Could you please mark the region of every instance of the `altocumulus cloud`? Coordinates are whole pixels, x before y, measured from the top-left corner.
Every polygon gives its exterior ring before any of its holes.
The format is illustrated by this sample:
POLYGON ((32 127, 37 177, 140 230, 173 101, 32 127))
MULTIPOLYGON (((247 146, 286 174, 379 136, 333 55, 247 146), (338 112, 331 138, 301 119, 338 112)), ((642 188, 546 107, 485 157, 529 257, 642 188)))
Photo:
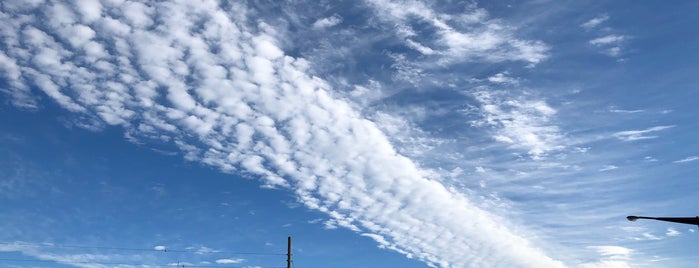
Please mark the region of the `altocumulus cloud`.
MULTIPOLYGON (((144 141, 153 140, 168 142, 179 147, 187 158, 217 167, 226 172, 246 173, 258 177, 266 186, 288 188, 307 207, 326 213, 334 223, 374 239, 381 246, 420 260, 432 266, 451 267, 562 267, 562 263, 551 258, 497 221, 497 217, 477 207, 459 192, 445 187, 405 156, 398 154, 375 123, 363 118, 348 102, 333 96, 333 91, 323 79, 309 75, 307 60, 288 56, 278 45, 279 35, 269 24, 245 17, 247 7, 237 2, 224 4, 213 1, 78 1, 72 2, 12 1, 3 4, 0 19, 2 46, 0 66, 5 87, 1 90, 19 107, 38 108, 38 95, 45 95, 95 128, 105 124, 124 128, 128 137, 144 141)), ((521 52, 520 60, 536 63, 543 57, 543 44, 493 39, 476 52, 485 52, 502 45, 521 52)), ((532 131, 515 124, 502 136, 507 137, 523 131, 534 138, 521 141, 535 156, 550 150, 546 141, 556 132, 545 127, 532 131)), ((443 45, 450 47, 463 38, 481 39, 477 36, 463 35, 435 21, 441 32, 443 45)), ((524 103, 544 117, 554 113, 543 103, 524 103)), ((375 6, 392 10, 392 6, 376 2, 375 6)), ((449 48, 450 53, 461 54, 466 52, 449 48)))

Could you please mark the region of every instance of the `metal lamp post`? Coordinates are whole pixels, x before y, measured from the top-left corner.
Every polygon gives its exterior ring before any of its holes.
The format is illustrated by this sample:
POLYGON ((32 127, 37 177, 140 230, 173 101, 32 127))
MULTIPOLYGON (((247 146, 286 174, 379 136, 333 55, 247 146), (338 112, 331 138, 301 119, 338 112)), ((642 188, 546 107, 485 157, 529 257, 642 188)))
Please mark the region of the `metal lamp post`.
POLYGON ((693 217, 655 217, 635 216, 627 216, 626 218, 630 221, 635 221, 638 219, 649 219, 663 221, 679 223, 686 224, 695 225, 699 226, 699 216, 693 217))

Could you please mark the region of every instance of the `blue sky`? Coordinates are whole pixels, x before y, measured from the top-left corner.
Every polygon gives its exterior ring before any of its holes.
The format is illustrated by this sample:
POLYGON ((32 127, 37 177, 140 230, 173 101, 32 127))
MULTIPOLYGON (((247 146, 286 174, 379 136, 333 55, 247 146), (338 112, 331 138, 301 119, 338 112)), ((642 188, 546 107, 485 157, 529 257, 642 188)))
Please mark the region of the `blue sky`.
POLYGON ((617 1, 296 1, 292 3, 273 1, 63 1, 19 0, 0 3, 0 231, 0 262, 3 267, 175 267, 285 267, 286 236, 294 237, 294 267, 692 267, 696 262, 697 227, 650 221, 627 222, 625 215, 696 216, 691 204, 699 199, 697 130, 699 63, 698 4, 694 1, 657 2, 617 1))

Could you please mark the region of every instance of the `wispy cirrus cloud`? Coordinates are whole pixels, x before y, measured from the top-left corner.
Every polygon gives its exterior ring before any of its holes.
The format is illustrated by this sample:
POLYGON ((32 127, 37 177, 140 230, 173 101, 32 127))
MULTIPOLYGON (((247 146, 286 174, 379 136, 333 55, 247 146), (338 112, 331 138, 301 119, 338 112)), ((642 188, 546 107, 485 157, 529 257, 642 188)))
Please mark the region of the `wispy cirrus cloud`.
MULTIPOLYGON (((246 18, 247 7, 239 2, 221 7, 216 1, 154 1, 146 3, 125 1, 120 4, 108 2, 87 6, 58 2, 43 6, 32 2, 3 6, 0 29, 5 39, 1 49, 8 60, 2 61, 4 70, 19 70, 21 75, 5 75, 9 94, 17 106, 28 105, 29 95, 43 94, 74 114, 105 124, 122 127, 130 138, 141 141, 167 142, 180 149, 186 158, 232 172, 254 176, 266 186, 289 189, 308 208, 322 212, 335 224, 372 238, 381 246, 420 260, 432 266, 455 267, 525 266, 562 267, 562 263, 550 257, 525 238, 513 232, 495 215, 476 206, 464 194, 444 185, 412 160, 399 153, 376 124, 364 117, 348 101, 338 98, 325 80, 310 74, 308 61, 287 55, 279 42, 280 34, 266 22, 246 18), (27 93, 27 88, 37 88, 40 92, 27 93)), ((473 32, 459 30, 416 1, 406 7, 390 2, 374 2, 376 7, 392 14, 391 20, 404 20, 413 14, 430 23, 440 34, 436 44, 441 52, 465 60, 476 58, 489 61, 516 60, 537 63, 545 58, 546 46, 539 42, 508 38, 509 31, 492 22, 473 32)), ((488 122, 498 128, 497 137, 538 157, 556 148, 557 128, 538 122, 556 113, 544 101, 508 100, 481 95, 488 122)), ((482 11, 475 11, 473 19, 480 20, 482 11)))
POLYGON ((628 259, 629 255, 634 251, 631 249, 619 246, 590 246, 589 249, 591 249, 595 250, 603 256, 607 256, 614 259, 628 259))
POLYGON ((672 237, 681 235, 681 232, 680 232, 673 228, 668 228, 666 233, 664 234, 667 236, 672 237))
POLYGON ((236 258, 230 259, 232 258, 228 258, 224 259, 217 259, 215 262, 215 263, 220 264, 238 264, 244 262, 245 260, 240 258, 236 258))
POLYGON ((528 99, 524 95, 521 99, 511 98, 503 92, 480 90, 472 94, 481 104, 481 118, 471 123, 477 125, 494 127, 492 139, 508 144, 513 148, 526 150, 527 154, 535 158, 543 157, 549 152, 564 148, 562 141, 562 135, 557 126, 551 121, 556 113, 544 100, 528 99))
POLYGON ((58 245, 50 243, 29 243, 18 241, 14 242, 0 242, 0 252, 17 252, 30 257, 34 259, 20 258, 16 262, 27 263, 56 263, 74 267, 93 268, 121 267, 125 268, 148 267, 175 266, 175 265, 198 266, 214 263, 219 264, 240 264, 248 261, 242 258, 219 258, 214 261, 208 261, 212 253, 217 253, 218 251, 200 249, 210 249, 206 247, 190 247, 186 250, 174 250, 179 253, 189 253, 188 257, 180 254, 180 258, 188 259, 188 261, 183 260, 177 263, 164 264, 164 260, 168 260, 172 259, 166 255, 168 251, 165 246, 156 246, 152 249, 110 247, 81 245, 58 245), (97 254, 93 253, 96 250, 103 251, 110 248, 113 251, 131 251, 127 254, 115 252, 97 254))
POLYGON ((608 246, 589 246, 588 249, 594 250, 600 254, 601 259, 595 262, 581 264, 580 267, 589 268, 603 267, 616 268, 621 268, 632 267, 630 262, 631 256, 634 252, 633 250, 625 247, 617 246, 608 246))
POLYGON ((608 35, 602 37, 596 38, 589 41, 589 44, 599 47, 603 49, 603 53, 608 55, 614 57, 621 55, 622 51, 622 43, 628 40, 628 36, 620 35, 608 35))
POLYGON ((662 240, 663 238, 652 233, 648 232, 644 232, 643 234, 642 232, 642 239, 647 240, 662 240))
POLYGON ((515 38, 513 29, 496 20, 489 19, 487 13, 484 9, 468 6, 466 12, 459 14, 448 14, 437 12, 425 2, 417 1, 370 0, 366 2, 375 9, 380 20, 389 22, 394 25, 397 34, 406 40, 406 45, 421 52, 432 51, 428 55, 437 55, 439 62, 446 64, 453 62, 476 61, 488 61, 492 62, 511 61, 523 61, 535 64, 545 59, 550 48, 542 42, 515 38), (410 25, 416 22, 423 23, 430 25, 430 31, 436 32, 436 38, 432 40, 424 40, 420 42, 415 39, 419 31, 410 25))
POLYGON ((506 72, 502 72, 491 76, 487 78, 488 81, 493 83, 504 84, 517 84, 519 83, 519 79, 513 77, 507 76, 510 75, 506 72))
POLYGON ((598 170, 601 172, 614 170, 619 168, 618 167, 614 165, 608 165, 598 170))
POLYGON ((699 160, 699 156, 688 156, 690 157, 686 157, 686 158, 674 161, 672 162, 675 163, 685 163, 694 161, 699 160))
POLYGON ((603 50, 601 52, 608 55, 608 56, 615 57, 621 56, 623 53, 624 44, 631 38, 629 36, 620 34, 609 34, 610 28, 606 28, 603 30, 598 29, 603 23, 607 22, 611 18, 607 15, 601 15, 590 20, 580 25, 583 28, 588 31, 596 30, 594 32, 604 35, 599 36, 588 41, 589 44, 603 50))
POLYGON ((617 132, 613 134, 613 136, 623 141, 635 141, 639 140, 654 139, 659 137, 657 135, 653 135, 650 133, 658 132, 675 127, 672 125, 665 125, 663 126, 657 126, 649 128, 642 130, 632 130, 617 132))
POLYGON ((644 112, 644 110, 633 110, 615 109, 610 109, 609 111, 613 113, 631 114, 640 113, 644 112))
POLYGON ((622 42, 628 38, 628 37, 621 35, 608 35, 602 37, 596 38, 589 41, 590 44, 598 46, 613 45, 618 44, 622 42))
POLYGON ((11 243, 0 243, 0 252, 18 252, 34 258, 39 262, 54 262, 60 264, 84 268, 103 268, 113 266, 128 268, 137 267, 140 265, 129 264, 135 261, 144 259, 144 255, 136 254, 123 255, 121 254, 97 254, 85 253, 63 252, 58 252, 54 250, 46 250, 46 247, 50 247, 50 244, 42 245, 23 243, 25 242, 13 242, 11 243))
POLYGON ((582 27, 586 29, 586 30, 590 30, 597 27, 601 24, 609 19, 609 16, 605 14, 604 14, 591 19, 580 25, 582 27))

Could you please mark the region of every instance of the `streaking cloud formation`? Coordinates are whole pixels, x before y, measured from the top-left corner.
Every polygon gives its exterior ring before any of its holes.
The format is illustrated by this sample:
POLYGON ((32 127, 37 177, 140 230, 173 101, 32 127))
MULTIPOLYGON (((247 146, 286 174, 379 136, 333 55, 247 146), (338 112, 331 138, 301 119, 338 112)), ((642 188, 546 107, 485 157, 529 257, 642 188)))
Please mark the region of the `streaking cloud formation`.
POLYGON ((352 255, 362 255, 374 267, 617 267, 644 266, 693 267, 693 254, 671 244, 689 240, 695 230, 625 221, 625 215, 691 216, 686 205, 696 203, 696 119, 696 69, 689 57, 699 39, 685 32, 695 16, 689 4, 666 6, 645 3, 629 7, 615 2, 596 5, 550 1, 506 2, 402 1, 278 1, 19 0, 0 2, 0 90, 4 106, 0 118, 13 122, 0 128, 0 166, 0 230, 0 259, 26 257, 80 267, 109 267, 104 263, 119 263, 120 267, 171 265, 268 267, 265 258, 240 253, 272 253, 271 267, 283 262, 276 236, 300 235, 295 253, 303 267, 356 267, 352 255), (104 143, 103 158, 79 150, 104 143), (108 169, 119 164, 132 165, 143 160, 144 170, 108 169), (60 140, 65 137, 96 137, 97 142, 60 140), (679 30, 645 32, 658 25, 679 30), (139 250, 133 255, 116 252, 120 247, 139 250), (123 149, 129 161, 118 161, 116 152, 123 149), (60 245, 89 244, 106 247, 64 247, 60 245), (128 232, 131 237, 108 233, 115 230, 128 232))
MULTIPOLYGON (((307 61, 287 55, 278 45, 277 32, 265 22, 249 20, 244 4, 203 1, 132 2, 50 3, 16 1, 5 4, 2 16, 3 51, 0 57, 9 88, 5 89, 18 107, 38 108, 35 91, 40 90, 63 107, 85 118, 78 124, 99 129, 102 123, 121 126, 132 139, 169 141, 185 152, 188 159, 197 160, 229 172, 244 172, 260 177, 266 186, 290 188, 307 207, 324 212, 339 225, 375 239, 379 245, 421 260, 430 265, 445 267, 482 267, 505 266, 557 267, 562 265, 498 222, 495 216, 474 206, 464 195, 449 189, 423 171, 413 161, 398 153, 374 123, 362 117, 347 101, 334 97, 333 90, 323 79, 309 74, 307 61)), ((483 39, 456 32, 443 22, 435 21, 449 54, 468 54, 457 42, 483 39)), ((521 48, 521 59, 538 62, 542 56, 523 47, 524 41, 502 41, 496 34, 484 32, 495 39, 476 47, 478 54, 500 49, 501 44, 521 48)), ((340 21, 333 18, 317 22, 318 27, 330 27, 340 21)), ((381 3, 380 7, 392 9, 388 3, 381 3)), ((494 57, 505 57, 504 51, 494 57)))

